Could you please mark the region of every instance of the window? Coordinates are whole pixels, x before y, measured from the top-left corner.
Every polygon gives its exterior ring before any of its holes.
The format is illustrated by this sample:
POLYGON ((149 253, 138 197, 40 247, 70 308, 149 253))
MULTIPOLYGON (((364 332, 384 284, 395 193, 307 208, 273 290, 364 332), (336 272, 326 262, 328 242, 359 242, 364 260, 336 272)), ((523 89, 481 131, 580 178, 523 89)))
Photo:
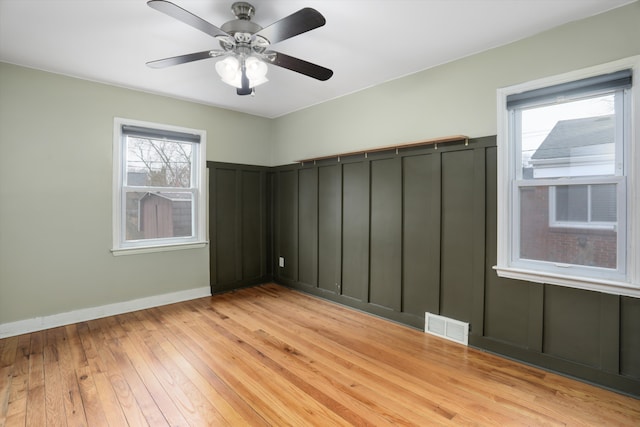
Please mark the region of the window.
POLYGON ((205 132, 156 124, 119 119, 115 119, 114 140, 114 193, 113 250, 114 254, 165 249, 169 248, 201 246, 205 243, 205 215, 204 186, 205 158, 205 132))
POLYGON ((498 90, 499 126, 498 147, 498 263, 496 270, 500 276, 627 295, 640 296, 640 266, 638 246, 640 242, 640 204, 637 197, 640 180, 640 151, 637 146, 638 130, 632 122, 634 105, 640 105, 638 91, 632 87, 640 62, 638 57, 606 65, 498 90))
POLYGON ((615 184, 591 184, 587 185, 575 185, 549 186, 550 193, 549 208, 550 227, 592 228, 616 230, 617 224, 617 190, 615 184))

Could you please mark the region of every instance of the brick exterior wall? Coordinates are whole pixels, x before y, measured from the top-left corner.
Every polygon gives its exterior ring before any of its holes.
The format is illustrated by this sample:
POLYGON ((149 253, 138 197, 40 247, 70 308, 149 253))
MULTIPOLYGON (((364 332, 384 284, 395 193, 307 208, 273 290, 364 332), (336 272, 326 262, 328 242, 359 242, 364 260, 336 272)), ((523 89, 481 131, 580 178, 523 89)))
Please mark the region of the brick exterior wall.
POLYGON ((520 258, 562 263, 616 269, 616 261, 617 233, 611 230, 602 230, 554 227, 549 227, 549 187, 533 187, 521 190, 520 258))

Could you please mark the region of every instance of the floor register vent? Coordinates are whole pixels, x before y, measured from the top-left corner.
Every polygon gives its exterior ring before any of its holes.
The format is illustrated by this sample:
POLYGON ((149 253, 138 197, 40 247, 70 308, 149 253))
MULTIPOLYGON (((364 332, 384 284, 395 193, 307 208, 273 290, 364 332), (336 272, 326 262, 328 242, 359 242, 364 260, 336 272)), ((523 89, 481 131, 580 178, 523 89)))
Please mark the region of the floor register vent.
POLYGON ((463 322, 427 312, 425 315, 425 332, 456 342, 466 345, 468 345, 469 323, 463 322))

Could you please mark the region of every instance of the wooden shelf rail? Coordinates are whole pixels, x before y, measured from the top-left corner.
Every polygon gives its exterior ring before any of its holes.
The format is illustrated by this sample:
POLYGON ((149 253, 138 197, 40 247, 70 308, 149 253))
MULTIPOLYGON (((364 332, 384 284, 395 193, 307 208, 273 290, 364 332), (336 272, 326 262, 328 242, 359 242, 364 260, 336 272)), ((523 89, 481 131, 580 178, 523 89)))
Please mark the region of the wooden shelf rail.
POLYGON ((366 158, 366 154, 385 151, 396 150, 396 154, 401 149, 413 148, 423 146, 434 145, 436 149, 438 144, 463 141, 468 144, 469 137, 464 135, 452 135, 454 136, 441 137, 415 142, 396 145, 378 147, 362 150, 343 153, 310 158, 296 161, 296 163, 301 163, 303 164, 323 160, 337 158, 339 162, 341 157, 345 157, 364 154, 366 158))

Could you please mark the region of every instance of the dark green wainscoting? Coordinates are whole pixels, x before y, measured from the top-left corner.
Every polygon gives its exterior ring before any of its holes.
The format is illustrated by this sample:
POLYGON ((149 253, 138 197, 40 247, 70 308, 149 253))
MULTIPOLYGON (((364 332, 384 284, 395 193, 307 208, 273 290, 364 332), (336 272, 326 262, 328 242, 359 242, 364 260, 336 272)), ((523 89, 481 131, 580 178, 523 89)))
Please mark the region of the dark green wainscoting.
POLYGON ((268 252, 268 216, 269 200, 267 180, 268 168, 213 162, 207 162, 209 173, 209 223, 210 245, 210 277, 212 293, 220 292, 265 282, 271 280, 270 254, 268 252))
POLYGON ((272 168, 254 168, 242 165, 210 164, 211 196, 210 208, 212 289, 220 291, 264 278, 398 322, 422 329, 426 311, 471 323, 470 345, 640 397, 640 299, 499 278, 492 267, 496 260, 496 159, 495 136, 460 142, 371 153, 272 168), (246 173, 254 179, 244 184, 246 173), (280 257, 284 258, 284 267, 279 266, 280 257))

